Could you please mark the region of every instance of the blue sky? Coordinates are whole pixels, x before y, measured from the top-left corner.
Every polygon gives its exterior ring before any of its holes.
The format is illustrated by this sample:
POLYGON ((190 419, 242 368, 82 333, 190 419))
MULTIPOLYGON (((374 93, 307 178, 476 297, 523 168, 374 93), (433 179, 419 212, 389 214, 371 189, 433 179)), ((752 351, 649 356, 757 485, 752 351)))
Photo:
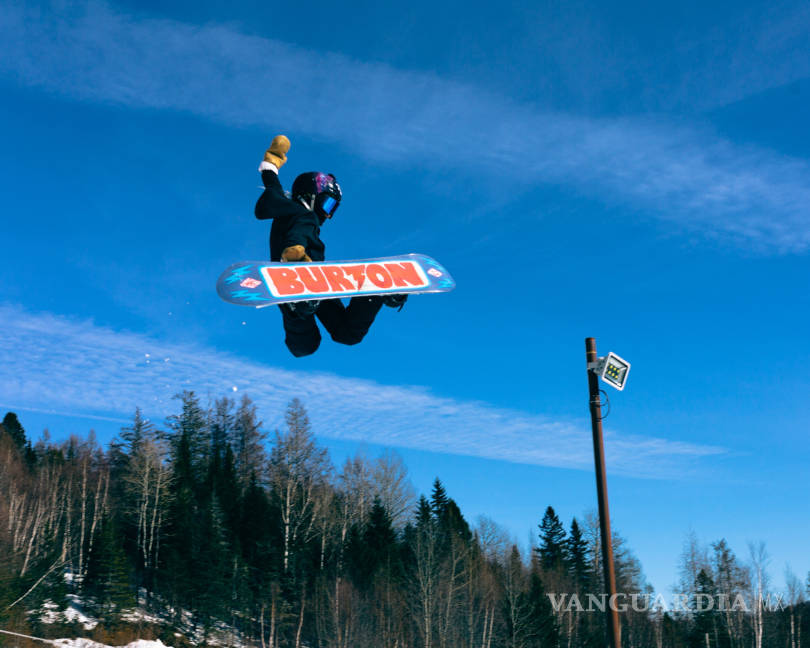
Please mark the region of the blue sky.
POLYGON ((595 507, 584 364, 584 337, 596 336, 600 351, 614 350, 634 363, 627 391, 613 394, 606 434, 612 520, 641 560, 650 582, 662 592, 674 581, 682 541, 691 529, 705 542, 725 537, 742 558, 749 540, 766 540, 777 581, 786 563, 803 576, 810 570, 806 415, 810 252, 810 131, 803 117, 810 94, 810 8, 799 3, 654 6, 643 3, 410 3, 404 6, 265 3, 13 2, 0 3, 0 133, 4 263, 0 267, 0 407, 18 411, 30 434, 47 427, 56 435, 95 428, 105 441, 139 404, 156 420, 173 412, 172 394, 185 387, 215 397, 236 391, 254 397, 269 428, 278 423, 287 399, 302 396, 321 437, 337 459, 360 448, 398 447, 422 492, 438 474, 471 520, 487 514, 525 543, 549 503, 567 520, 595 507), (218 272, 237 260, 267 257, 268 226, 251 215, 261 184, 256 168, 272 136, 283 131, 293 142, 282 180, 288 187, 297 172, 319 169, 336 174, 344 190, 344 205, 323 232, 330 260, 419 252, 437 257, 459 283, 453 294, 414 297, 400 314, 386 309, 360 347, 324 343, 316 355, 296 361, 283 347, 280 315, 225 305, 213 290, 218 272))

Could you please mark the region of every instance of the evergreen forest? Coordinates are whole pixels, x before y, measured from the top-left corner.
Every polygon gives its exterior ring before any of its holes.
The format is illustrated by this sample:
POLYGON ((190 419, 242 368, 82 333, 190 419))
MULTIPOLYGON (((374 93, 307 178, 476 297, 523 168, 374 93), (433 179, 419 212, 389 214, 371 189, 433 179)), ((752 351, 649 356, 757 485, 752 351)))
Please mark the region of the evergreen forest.
MULTIPOLYGON (((206 406, 193 391, 177 395, 175 413, 158 426, 136 410, 131 421, 105 448, 92 435, 53 443, 46 432, 35 442, 12 411, 6 414, 0 427, 0 628, 37 637, 84 636, 111 645, 123 645, 136 638, 158 638, 173 648, 204 645, 273 648, 561 648, 606 646, 604 613, 594 608, 603 592, 598 520, 593 513, 562 522, 547 494, 539 493, 534 546, 525 551, 491 518, 469 521, 437 476, 430 493, 416 496, 401 458, 392 451, 373 458, 357 454, 338 467, 318 444, 303 403, 295 398, 288 404, 281 429, 266 431, 250 398, 222 398, 206 406)), ((623 593, 622 645, 628 648, 799 648, 810 641, 810 583, 788 572, 785 592, 772 588, 766 547, 752 544, 746 557, 738 557, 723 538, 704 547, 692 535, 685 538, 678 589, 684 607, 675 610, 643 603, 653 598, 641 567, 623 537, 613 534, 618 591, 623 593), (707 601, 726 601, 726 605, 705 606, 707 601)), ((0 635, 0 645, 35 646, 21 639, 0 635)))

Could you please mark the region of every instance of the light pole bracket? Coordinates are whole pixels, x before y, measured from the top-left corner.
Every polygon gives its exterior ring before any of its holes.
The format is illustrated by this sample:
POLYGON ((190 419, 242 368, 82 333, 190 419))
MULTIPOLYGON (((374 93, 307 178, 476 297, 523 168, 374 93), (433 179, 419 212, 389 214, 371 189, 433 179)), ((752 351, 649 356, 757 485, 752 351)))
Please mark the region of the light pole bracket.
POLYGON ((590 362, 587 364, 587 368, 589 371, 593 371, 599 374, 601 374, 603 368, 607 357, 600 357, 595 361, 590 362))

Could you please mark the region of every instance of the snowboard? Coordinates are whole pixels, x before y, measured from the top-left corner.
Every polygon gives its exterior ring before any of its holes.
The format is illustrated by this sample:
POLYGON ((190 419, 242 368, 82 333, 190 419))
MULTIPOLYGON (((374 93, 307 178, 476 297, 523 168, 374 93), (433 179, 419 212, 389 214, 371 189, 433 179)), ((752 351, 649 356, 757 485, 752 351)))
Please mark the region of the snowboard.
POLYGON ((428 256, 419 254, 409 254, 399 256, 349 261, 292 263, 288 262, 244 261, 229 266, 220 276, 217 282, 217 292, 222 299, 232 304, 261 308, 277 304, 300 301, 387 294, 446 292, 454 289, 455 282, 450 274, 440 263, 428 256))

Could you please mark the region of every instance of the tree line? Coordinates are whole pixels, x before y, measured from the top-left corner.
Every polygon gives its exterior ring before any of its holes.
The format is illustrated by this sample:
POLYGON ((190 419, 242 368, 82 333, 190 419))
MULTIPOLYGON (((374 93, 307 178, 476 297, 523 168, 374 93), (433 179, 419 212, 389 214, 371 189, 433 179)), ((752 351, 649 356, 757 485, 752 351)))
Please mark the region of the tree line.
MULTIPOLYGON (((540 517, 535 545, 527 556, 494 521, 483 517, 472 526, 437 477, 430 494, 416 498, 402 460, 391 451, 373 459, 358 454, 338 469, 315 439, 304 405, 296 398, 286 407, 284 428, 267 435, 251 400, 223 398, 206 407, 192 391, 177 395, 178 411, 160 429, 136 410, 132 420, 105 449, 92 436, 53 443, 46 434, 34 444, 12 412, 0 424, 0 626, 44 637, 65 629, 45 622, 47 608, 73 606, 102 621, 100 628, 129 628, 133 637, 147 632, 173 646, 221 643, 278 648, 286 647, 485 648, 568 648, 605 646, 604 614, 590 608, 603 592, 598 521, 590 514, 565 526, 550 505, 540 517)), ((683 609, 625 606, 621 611, 623 647, 722 648, 777 646, 799 647, 810 630, 810 607, 805 601, 806 585, 789 573, 787 594, 773 606, 764 545, 751 546, 751 561, 741 562, 723 539, 706 548, 690 535, 680 562, 683 609)), ((639 562, 619 534, 613 538, 618 591, 641 599, 652 594, 639 562)))

